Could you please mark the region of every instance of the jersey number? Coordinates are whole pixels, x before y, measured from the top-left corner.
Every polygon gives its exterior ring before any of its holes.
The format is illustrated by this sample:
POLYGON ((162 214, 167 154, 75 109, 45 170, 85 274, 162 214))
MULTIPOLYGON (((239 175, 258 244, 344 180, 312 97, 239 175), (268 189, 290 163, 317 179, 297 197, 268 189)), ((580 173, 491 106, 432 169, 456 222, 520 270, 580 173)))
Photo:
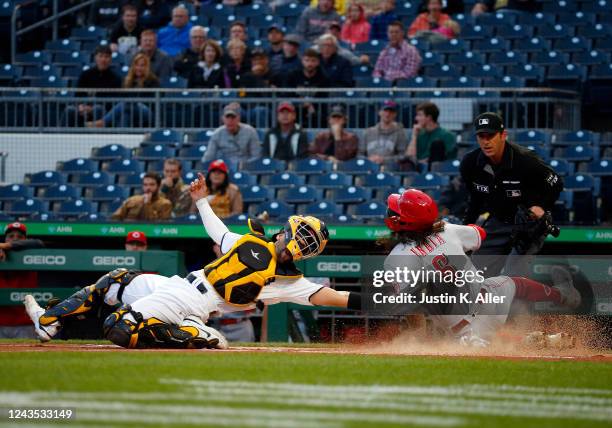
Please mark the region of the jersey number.
POLYGON ((432 262, 433 268, 444 273, 449 272, 455 273, 457 269, 454 266, 450 265, 449 260, 447 256, 442 254, 443 255, 438 255, 433 258, 432 262))

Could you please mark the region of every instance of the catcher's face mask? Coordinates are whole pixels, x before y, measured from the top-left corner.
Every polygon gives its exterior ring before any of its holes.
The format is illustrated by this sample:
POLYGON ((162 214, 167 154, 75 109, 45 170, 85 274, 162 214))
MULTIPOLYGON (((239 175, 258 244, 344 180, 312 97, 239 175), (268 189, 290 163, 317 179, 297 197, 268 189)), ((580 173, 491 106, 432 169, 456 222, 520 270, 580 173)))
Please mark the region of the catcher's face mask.
POLYGON ((286 246, 288 251, 292 254, 293 260, 299 260, 313 257, 321 253, 325 247, 329 238, 329 233, 324 223, 315 217, 309 216, 291 216, 284 228, 286 246))

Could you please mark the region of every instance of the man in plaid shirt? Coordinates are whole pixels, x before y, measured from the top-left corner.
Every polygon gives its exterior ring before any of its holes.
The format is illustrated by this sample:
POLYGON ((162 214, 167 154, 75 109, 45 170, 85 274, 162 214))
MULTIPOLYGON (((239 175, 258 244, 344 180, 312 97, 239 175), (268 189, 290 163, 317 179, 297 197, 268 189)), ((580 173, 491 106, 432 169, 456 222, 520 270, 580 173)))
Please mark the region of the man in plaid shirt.
POLYGON ((418 51, 415 47, 409 44, 404 38, 404 28, 401 22, 395 21, 388 25, 388 33, 389 43, 381 52, 376 63, 373 73, 373 77, 383 78, 392 82, 399 79, 408 79, 417 75, 422 60, 418 51))

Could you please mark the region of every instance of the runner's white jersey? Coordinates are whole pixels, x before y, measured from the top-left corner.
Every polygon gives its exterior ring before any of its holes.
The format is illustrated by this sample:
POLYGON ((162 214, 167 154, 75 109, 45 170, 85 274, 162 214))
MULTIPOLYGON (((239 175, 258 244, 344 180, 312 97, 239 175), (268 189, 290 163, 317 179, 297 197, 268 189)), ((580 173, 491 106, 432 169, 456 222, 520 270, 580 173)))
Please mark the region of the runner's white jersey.
MULTIPOLYGON (((440 271, 444 272, 448 270, 463 271, 472 270, 475 274, 476 270, 470 259, 466 256, 466 252, 480 248, 483 231, 476 226, 465 226, 445 223, 443 232, 433 234, 426 238, 425 242, 419 245, 413 242, 404 244, 400 243, 395 246, 385 260, 384 266, 385 270, 393 270, 406 268, 410 271, 440 271)), ((409 291, 404 289, 410 284, 398 284, 401 291, 409 291)), ((415 284, 414 291, 419 290, 419 285, 415 284)))
POLYGON ((117 282, 111 285, 104 297, 104 302, 109 305, 113 306, 117 304, 130 304, 143 297, 150 295, 160 285, 164 283, 168 280, 168 277, 154 274, 143 274, 136 276, 125 288, 120 302, 117 298, 120 285, 117 282))

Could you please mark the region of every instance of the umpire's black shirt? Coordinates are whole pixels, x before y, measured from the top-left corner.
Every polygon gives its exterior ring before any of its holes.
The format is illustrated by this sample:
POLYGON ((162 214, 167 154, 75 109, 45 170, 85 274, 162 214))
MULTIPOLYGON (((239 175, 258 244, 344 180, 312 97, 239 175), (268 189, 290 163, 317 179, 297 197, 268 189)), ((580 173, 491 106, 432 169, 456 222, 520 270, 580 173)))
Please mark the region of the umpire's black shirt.
POLYGON ((465 223, 474 223, 482 213, 488 212, 499 220, 513 224, 518 205, 522 205, 526 207, 539 206, 546 210, 551 210, 563 187, 563 180, 532 151, 506 141, 501 162, 496 165, 492 164, 489 158, 478 148, 466 154, 460 163, 460 172, 469 194, 469 203, 465 223))

